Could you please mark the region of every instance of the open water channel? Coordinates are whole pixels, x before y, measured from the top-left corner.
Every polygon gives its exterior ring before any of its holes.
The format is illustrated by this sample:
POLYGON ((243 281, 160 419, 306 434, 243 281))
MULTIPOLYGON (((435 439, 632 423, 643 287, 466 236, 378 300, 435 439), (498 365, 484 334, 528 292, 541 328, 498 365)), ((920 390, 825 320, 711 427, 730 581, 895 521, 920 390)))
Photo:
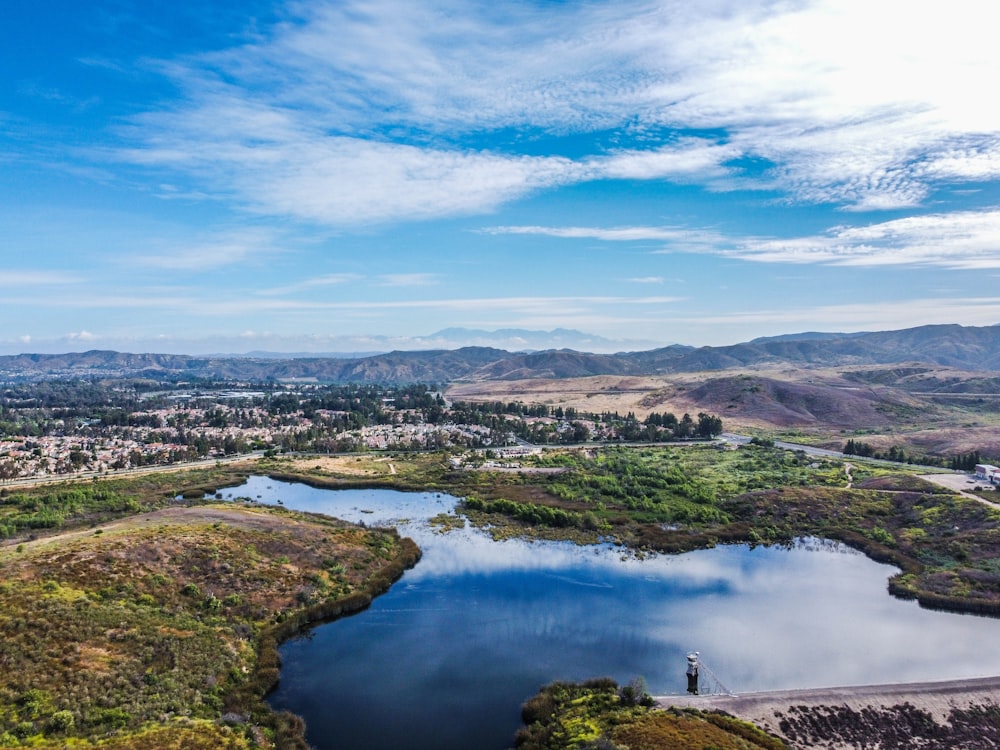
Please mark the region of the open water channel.
POLYGON ((425 554, 419 564, 362 613, 317 627, 282 646, 282 680, 269 702, 305 717, 309 742, 320 750, 470 750, 498 750, 512 746, 521 704, 547 682, 611 676, 623 684, 641 675, 654 695, 685 692, 685 653, 695 649, 725 687, 734 692, 961 678, 1000 674, 1000 620, 928 611, 887 595, 886 581, 895 571, 841 545, 806 539, 790 549, 733 546, 641 560, 614 546, 582 547, 567 543, 496 541, 477 529, 437 532, 425 520, 455 507, 456 499, 447 495, 379 490, 323 490, 252 476, 245 485, 222 491, 226 497, 246 497, 369 524, 392 524, 417 541, 425 554))

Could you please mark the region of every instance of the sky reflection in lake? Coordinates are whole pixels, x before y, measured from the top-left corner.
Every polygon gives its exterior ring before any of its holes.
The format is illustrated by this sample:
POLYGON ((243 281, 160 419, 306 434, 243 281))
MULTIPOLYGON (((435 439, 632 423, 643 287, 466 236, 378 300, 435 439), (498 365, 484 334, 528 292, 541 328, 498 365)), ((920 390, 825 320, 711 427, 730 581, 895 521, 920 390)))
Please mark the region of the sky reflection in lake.
POLYGON ((373 524, 408 518, 400 530, 420 543, 425 558, 365 613, 320 627, 283 647, 282 683, 271 702, 306 716, 310 741, 319 748, 502 748, 509 745, 519 724, 519 704, 546 682, 609 675, 622 682, 642 674, 655 694, 684 692, 684 653, 695 648, 727 687, 735 691, 957 678, 1000 673, 1000 654, 986 646, 1000 636, 999 620, 931 612, 887 595, 886 580, 894 571, 842 546, 812 539, 789 550, 730 546, 679 555, 638 559, 613 546, 581 547, 573 544, 493 540, 473 529, 441 534, 421 521, 451 508, 454 500, 446 495, 379 491, 330 492, 253 477, 247 486, 225 491, 226 496, 248 496, 373 524))

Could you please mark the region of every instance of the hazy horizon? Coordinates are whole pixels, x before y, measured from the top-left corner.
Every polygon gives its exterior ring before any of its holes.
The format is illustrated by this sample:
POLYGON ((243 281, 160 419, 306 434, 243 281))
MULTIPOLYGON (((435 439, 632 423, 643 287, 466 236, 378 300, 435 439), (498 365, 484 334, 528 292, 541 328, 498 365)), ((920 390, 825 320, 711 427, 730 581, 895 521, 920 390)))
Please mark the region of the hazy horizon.
MULTIPOLYGON (((77 348, 67 348, 62 341, 38 342, 39 346, 29 351, 0 345, 0 357, 34 354, 68 354, 99 350, 136 354, 157 354, 203 356, 277 358, 314 357, 361 358, 399 351, 453 350, 468 347, 485 347, 517 352, 529 352, 560 349, 599 354, 651 350, 676 345, 692 347, 710 346, 706 344, 679 342, 659 343, 632 339, 626 340, 609 339, 570 329, 556 329, 549 331, 518 329, 499 329, 495 331, 460 329, 447 329, 421 337, 410 338, 383 336, 353 337, 289 337, 266 340, 255 339, 255 343, 271 343, 273 348, 258 347, 252 349, 238 348, 246 342, 241 339, 164 340, 158 348, 132 348, 129 341, 119 341, 117 346, 88 346, 81 340, 77 348)), ((796 331, 776 336, 815 337, 860 335, 877 331, 796 331)), ((744 344, 753 340, 728 342, 717 346, 744 344)))

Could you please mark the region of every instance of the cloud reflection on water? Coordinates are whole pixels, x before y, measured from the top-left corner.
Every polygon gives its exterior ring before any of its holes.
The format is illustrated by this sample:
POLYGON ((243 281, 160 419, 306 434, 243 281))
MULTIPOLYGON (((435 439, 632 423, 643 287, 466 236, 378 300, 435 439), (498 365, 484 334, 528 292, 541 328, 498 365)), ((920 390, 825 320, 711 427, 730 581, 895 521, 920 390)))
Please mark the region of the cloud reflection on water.
POLYGON ((281 686, 270 700, 306 716, 310 742, 322 748, 328 738, 365 748, 507 746, 518 725, 518 705, 542 685, 556 679, 578 680, 607 675, 623 682, 641 674, 655 693, 684 692, 684 653, 696 649, 729 689, 740 691, 953 678, 1000 673, 1000 654, 984 646, 1000 637, 1000 621, 926 611, 887 595, 886 579, 896 571, 832 541, 809 540, 790 549, 729 546, 677 555, 640 558, 618 547, 517 540, 494 542, 485 532, 469 528, 442 534, 424 521, 453 507, 454 499, 440 494, 379 491, 325 491, 253 477, 246 486, 226 492, 282 502, 291 507, 372 523, 409 518, 400 531, 415 538, 425 552, 421 562, 362 614, 316 628, 308 637, 285 644, 281 686), (439 736, 442 725, 455 732, 453 739, 439 736))

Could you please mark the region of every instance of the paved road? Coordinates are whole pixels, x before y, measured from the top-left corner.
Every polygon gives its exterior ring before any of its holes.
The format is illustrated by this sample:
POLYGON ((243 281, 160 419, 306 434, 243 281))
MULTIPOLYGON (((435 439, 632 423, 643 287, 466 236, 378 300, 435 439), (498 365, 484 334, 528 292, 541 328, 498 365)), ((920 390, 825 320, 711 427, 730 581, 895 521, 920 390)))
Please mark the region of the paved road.
MULTIPOLYGON (((807 445, 791 443, 782 441, 775 441, 774 446, 782 449, 794 451, 802 451, 809 455, 838 458, 845 458, 846 454, 840 452, 807 445)), ((738 445, 745 445, 751 443, 752 437, 733 433, 723 433, 719 436, 722 441, 738 445)))
MULTIPOLYGON (((793 451, 801 451, 808 455, 841 459, 848 458, 853 461, 874 463, 884 466, 906 466, 937 471, 941 471, 941 467, 912 464, 903 464, 886 460, 847 454, 840 452, 808 445, 792 443, 783 441, 775 441, 775 447, 793 451)), ((753 439, 749 436, 732 433, 724 433, 719 437, 722 441, 740 445, 748 444, 753 439)))

